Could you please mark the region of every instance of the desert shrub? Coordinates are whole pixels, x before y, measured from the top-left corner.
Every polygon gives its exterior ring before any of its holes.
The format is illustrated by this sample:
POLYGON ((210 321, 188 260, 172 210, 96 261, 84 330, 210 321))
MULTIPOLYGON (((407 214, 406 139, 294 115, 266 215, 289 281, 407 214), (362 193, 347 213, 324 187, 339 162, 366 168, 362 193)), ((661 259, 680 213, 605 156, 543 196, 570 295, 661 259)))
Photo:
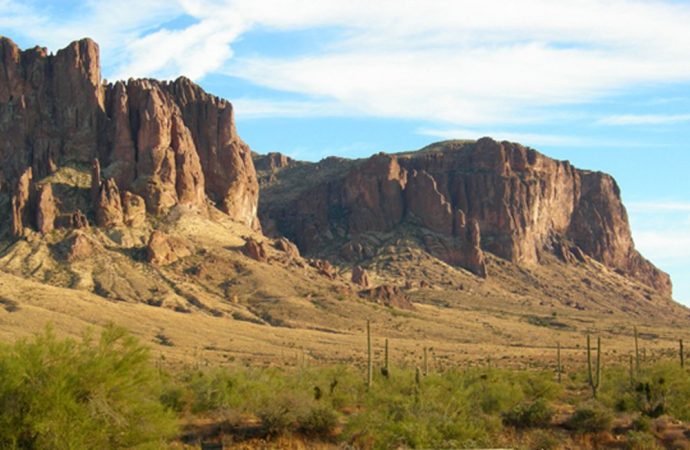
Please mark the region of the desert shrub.
POLYGON ((307 435, 320 436, 326 436, 332 433, 338 424, 338 417, 336 413, 332 408, 325 406, 317 406, 312 408, 304 415, 299 418, 299 422, 300 430, 307 435))
POLYGON ((639 412, 650 417, 658 417, 664 414, 668 414, 678 419, 685 420, 690 420, 690 404, 687 400, 690 396, 690 377, 677 363, 668 361, 644 366, 640 373, 636 375, 632 383, 625 367, 618 367, 607 369, 608 374, 601 397, 603 402, 618 410, 639 412))
POLYGON ((285 396, 274 401, 266 403, 263 407, 258 410, 257 415, 260 420, 266 434, 273 436, 284 434, 294 428, 297 418, 299 414, 298 410, 301 409, 295 399, 285 396))
POLYGON ((529 450, 554 450, 560 448, 561 442, 562 441, 560 437, 553 434, 553 432, 545 430, 538 430, 532 434, 529 444, 529 450))
POLYGON ((567 428, 577 433, 596 433, 610 430, 612 425, 613 417, 612 412, 599 403, 592 402, 578 407, 566 423, 567 428))
POLYGON ((58 339, 49 329, 29 340, 20 340, 12 346, 0 348, 0 448, 49 448, 53 449, 94 448, 128 448, 145 445, 161 446, 162 442, 176 433, 176 419, 160 402, 161 386, 159 375, 149 360, 149 352, 138 341, 121 328, 109 326, 102 331, 99 340, 94 340, 88 333, 79 341, 71 339, 58 339))
POLYGON ((648 432, 652 430, 652 422, 648 417, 641 415, 633 420, 632 425, 634 431, 644 432, 648 432))
POLYGON ((233 403, 235 391, 234 390, 235 381, 231 372, 223 369, 215 369, 207 372, 199 371, 191 372, 185 375, 185 381, 191 392, 191 412, 196 414, 216 411, 222 408, 230 407, 233 403))
POLYGON ((629 431, 626 436, 626 441, 625 448, 628 450, 660 450, 663 448, 658 444, 657 440, 654 436, 650 434, 645 432, 635 431, 629 431))
POLYGON ((552 410, 542 398, 534 401, 523 402, 517 405, 507 412, 503 414, 503 423, 507 425, 520 429, 545 427, 549 425, 553 414, 552 410))

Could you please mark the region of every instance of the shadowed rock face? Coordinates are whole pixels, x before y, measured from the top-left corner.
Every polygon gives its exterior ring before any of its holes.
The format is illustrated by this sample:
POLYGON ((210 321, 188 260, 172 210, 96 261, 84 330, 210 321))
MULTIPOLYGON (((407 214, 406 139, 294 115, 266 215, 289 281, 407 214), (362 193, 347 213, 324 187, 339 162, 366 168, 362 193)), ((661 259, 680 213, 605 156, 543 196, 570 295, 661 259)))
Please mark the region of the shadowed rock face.
MULTIPOLYGON (((344 164, 342 173, 311 185, 287 202, 273 203, 267 194, 262 201, 262 220, 275 225, 276 231, 295 241, 302 251, 316 253, 336 243, 349 250, 346 259, 352 259, 358 236, 363 233, 399 231, 403 225, 426 231, 423 240, 428 251, 448 263, 465 268, 481 276, 486 276, 483 251, 520 264, 537 264, 544 252, 556 253, 565 262, 580 263, 586 255, 616 270, 670 295, 671 285, 669 276, 656 268, 635 250, 625 209, 615 180, 607 174, 578 170, 567 162, 554 160, 522 145, 485 138, 475 142, 451 142, 438 144, 416 153, 396 155, 379 154, 365 160, 344 164)), ((310 179, 303 166, 299 173, 302 179, 310 179)), ((288 178, 291 171, 287 170, 281 176, 288 178)))
MULTIPOLYGON (((43 47, 22 51, 9 39, 0 37, 0 136, 0 181, 9 186, 16 186, 28 168, 32 168, 34 180, 40 180, 68 163, 88 165, 99 159, 102 180, 97 180, 92 202, 97 203, 101 196, 100 186, 110 186, 110 191, 131 192, 142 197, 149 213, 160 214, 178 204, 205 206, 207 197, 235 220, 259 230, 257 215, 258 187, 250 150, 240 139, 235 129, 232 104, 210 95, 185 77, 169 83, 146 79, 110 84, 101 84, 98 46, 88 39, 73 43, 51 56, 43 47)), ((17 209, 23 209, 20 197, 17 209)), ((74 211, 60 211, 68 215, 74 211)))

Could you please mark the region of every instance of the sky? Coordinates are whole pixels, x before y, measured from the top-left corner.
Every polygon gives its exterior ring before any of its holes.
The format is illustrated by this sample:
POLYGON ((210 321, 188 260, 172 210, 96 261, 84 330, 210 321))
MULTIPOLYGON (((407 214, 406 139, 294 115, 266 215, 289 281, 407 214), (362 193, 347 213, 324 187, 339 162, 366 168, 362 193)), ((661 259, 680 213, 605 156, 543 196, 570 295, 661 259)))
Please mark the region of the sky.
POLYGON ((41 45, 54 52, 76 39, 90 37, 100 44, 103 76, 109 80, 143 77, 173 79, 185 74, 210 92, 234 102, 239 135, 257 152, 280 151, 295 158, 315 161, 327 156, 364 157, 380 151, 393 152, 416 149, 436 141, 453 138, 474 139, 484 136, 520 142, 558 159, 567 159, 580 168, 609 172, 619 181, 638 250, 673 277, 675 298, 690 306, 690 37, 690 0, 415 0, 150 0, 70 1, 0 0, 0 32, 25 48, 41 45))

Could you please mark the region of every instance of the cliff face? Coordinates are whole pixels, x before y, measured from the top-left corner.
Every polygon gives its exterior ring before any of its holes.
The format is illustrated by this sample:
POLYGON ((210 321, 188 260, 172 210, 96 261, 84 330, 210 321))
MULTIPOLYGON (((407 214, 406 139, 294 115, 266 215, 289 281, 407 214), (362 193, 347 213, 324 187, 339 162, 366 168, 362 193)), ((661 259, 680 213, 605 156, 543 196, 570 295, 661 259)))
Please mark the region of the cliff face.
MULTIPOLYGON (((448 263, 466 268, 478 275, 486 276, 483 251, 519 264, 537 264, 545 252, 554 253, 566 262, 582 261, 586 255, 667 295, 671 294, 671 279, 645 259, 635 250, 625 209, 621 201, 619 189, 612 177, 603 173, 578 170, 568 163, 551 159, 521 145, 484 138, 475 143, 457 142, 442 143, 416 153, 400 155, 376 155, 366 160, 345 166, 342 174, 320 181, 296 194, 288 201, 272 202, 271 190, 267 191, 261 210, 262 219, 268 226, 268 231, 284 234, 296 242, 304 252, 315 252, 335 244, 340 246, 340 257, 357 259, 367 254, 358 242, 358 235, 369 232, 389 232, 412 225, 427 231, 424 240, 428 251, 448 263)), ((301 168, 300 177, 309 178, 301 168)))
MULTIPOLYGON (((30 187, 22 188, 23 179, 41 180, 68 164, 91 165, 94 160, 99 160, 99 180, 92 181, 92 205, 95 216, 99 216, 98 205, 104 202, 117 209, 113 195, 135 194, 142 197, 149 213, 160 214, 177 204, 203 206, 208 198, 234 219, 257 229, 258 185, 249 147, 241 141, 235 129, 232 104, 209 94, 184 77, 170 83, 146 79, 110 84, 101 84, 98 45, 87 39, 77 42, 51 56, 43 47, 22 51, 9 39, 0 38, 0 178, 2 189, 17 197, 17 217, 24 217, 24 223, 15 223, 15 235, 38 214, 30 187), (30 168, 32 176, 24 176, 30 168)), ((40 204, 47 204, 53 196, 43 193, 40 204)), ((59 214, 68 215, 75 212, 62 209, 59 214)))

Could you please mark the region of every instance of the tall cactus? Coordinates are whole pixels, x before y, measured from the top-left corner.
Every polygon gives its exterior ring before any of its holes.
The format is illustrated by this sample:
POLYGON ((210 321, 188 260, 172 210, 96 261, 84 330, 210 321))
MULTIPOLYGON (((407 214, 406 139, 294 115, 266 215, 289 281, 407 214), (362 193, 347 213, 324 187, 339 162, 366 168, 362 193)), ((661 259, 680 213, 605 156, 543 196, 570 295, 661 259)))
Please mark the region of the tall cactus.
POLYGON ((640 370, 640 352, 638 342, 638 334, 637 327, 634 327, 634 333, 635 355, 635 369, 637 374, 639 374, 640 370))
POLYGON ((557 342, 557 374, 558 384, 562 383, 562 373, 561 354, 561 347, 560 342, 557 342))
POLYGON ((370 320, 367 320, 367 325, 366 329, 367 335, 367 351, 368 355, 367 370, 367 389, 371 388, 373 381, 373 373, 372 350, 371 333, 370 324, 370 320))
POLYGON ((684 344, 683 339, 680 339, 679 342, 679 348, 680 364, 681 368, 684 368, 685 364, 684 344))
POLYGON ((424 347, 423 359, 424 369, 424 373, 423 373, 425 377, 428 376, 429 371, 428 370, 428 351, 427 347, 424 347))
POLYGON ((386 378, 390 378, 389 354, 389 341, 386 337, 385 341, 384 354, 384 365, 381 369, 381 370, 382 375, 386 378))
POLYGON ((601 377, 601 340, 599 336, 597 339, 597 350, 596 369, 593 373, 591 349, 590 336, 588 333, 587 338, 587 353, 588 375, 588 383, 592 391, 593 398, 597 399, 598 390, 600 385, 601 377))

